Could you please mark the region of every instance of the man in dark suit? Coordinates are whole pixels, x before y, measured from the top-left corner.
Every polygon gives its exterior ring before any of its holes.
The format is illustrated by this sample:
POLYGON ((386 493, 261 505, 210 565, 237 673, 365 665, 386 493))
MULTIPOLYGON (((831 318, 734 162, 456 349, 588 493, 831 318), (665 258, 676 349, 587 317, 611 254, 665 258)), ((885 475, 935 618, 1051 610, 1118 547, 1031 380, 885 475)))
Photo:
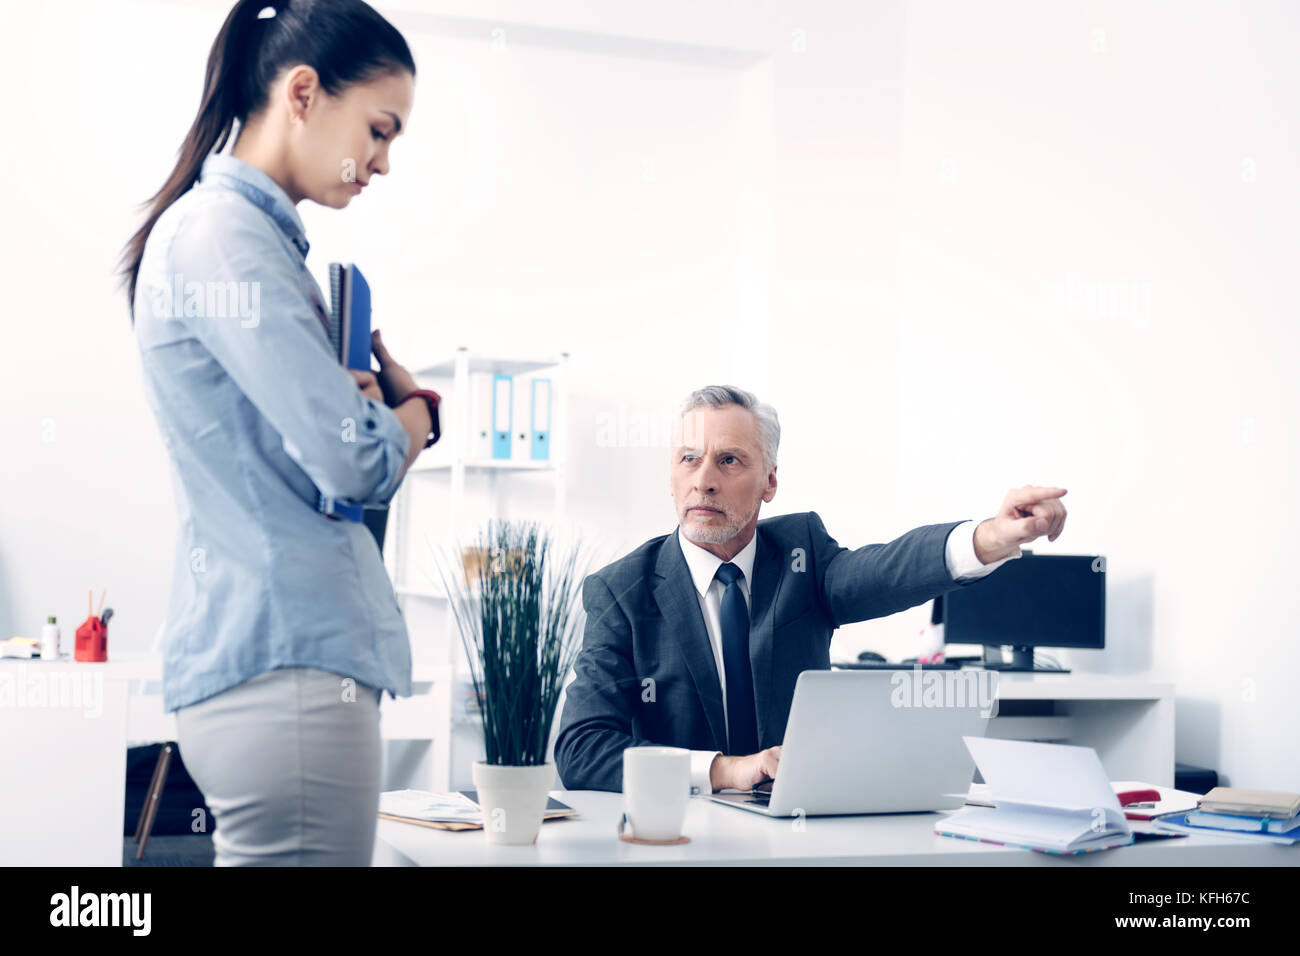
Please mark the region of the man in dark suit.
POLYGON ((748 789, 775 777, 795 684, 803 669, 828 669, 831 636, 838 625, 889 615, 973 582, 1019 554, 1019 546, 1045 534, 1054 542, 1064 526, 1063 488, 1025 487, 1009 492, 997 515, 980 523, 952 522, 919 527, 890 542, 848 551, 831 538, 815 511, 758 520, 759 506, 775 497, 779 425, 775 411, 739 388, 712 385, 689 396, 675 431, 671 485, 679 520, 677 532, 655 538, 585 579, 582 595, 588 621, 554 745, 558 770, 566 789, 622 790, 622 751, 629 746, 666 745, 692 750, 692 784, 707 792, 727 788, 748 789))

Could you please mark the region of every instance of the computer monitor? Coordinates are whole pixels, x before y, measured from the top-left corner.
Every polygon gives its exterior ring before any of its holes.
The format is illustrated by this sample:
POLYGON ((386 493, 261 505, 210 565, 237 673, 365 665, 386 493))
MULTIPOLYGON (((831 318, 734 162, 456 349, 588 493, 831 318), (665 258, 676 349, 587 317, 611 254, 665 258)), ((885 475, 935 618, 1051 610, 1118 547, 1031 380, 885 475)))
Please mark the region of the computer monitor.
POLYGON ((1033 647, 1104 649, 1106 572, 1104 557, 1087 555, 1039 555, 1024 550, 1020 558, 1009 561, 979 581, 936 598, 932 619, 944 624, 944 643, 986 645, 986 666, 999 664, 991 659, 991 651, 1009 644, 1013 649, 1013 659, 1005 670, 1033 670, 1033 647))

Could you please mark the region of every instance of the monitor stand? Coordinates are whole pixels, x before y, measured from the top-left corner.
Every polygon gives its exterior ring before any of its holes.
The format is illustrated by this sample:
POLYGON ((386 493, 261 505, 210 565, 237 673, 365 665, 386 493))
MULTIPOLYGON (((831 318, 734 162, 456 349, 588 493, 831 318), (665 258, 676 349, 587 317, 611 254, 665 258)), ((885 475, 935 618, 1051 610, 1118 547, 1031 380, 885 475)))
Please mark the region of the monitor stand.
POLYGON ((1001 645, 984 645, 983 669, 1005 672, 1064 673, 1070 673, 1069 669, 1034 665, 1034 648, 1030 646, 1012 646, 1012 660, 1007 662, 1001 661, 1001 645))

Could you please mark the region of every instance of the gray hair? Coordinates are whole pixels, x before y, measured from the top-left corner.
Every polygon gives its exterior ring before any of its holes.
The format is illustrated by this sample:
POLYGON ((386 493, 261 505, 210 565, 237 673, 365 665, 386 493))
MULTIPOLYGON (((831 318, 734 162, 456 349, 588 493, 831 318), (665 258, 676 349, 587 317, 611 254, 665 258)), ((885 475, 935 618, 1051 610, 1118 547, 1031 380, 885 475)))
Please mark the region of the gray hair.
POLYGON ((758 422, 765 468, 769 470, 776 466, 780 434, 780 426, 776 410, 771 405, 761 402, 751 393, 735 386, 715 385, 695 390, 684 401, 678 416, 679 424, 690 411, 703 407, 720 408, 735 404, 754 413, 758 422))

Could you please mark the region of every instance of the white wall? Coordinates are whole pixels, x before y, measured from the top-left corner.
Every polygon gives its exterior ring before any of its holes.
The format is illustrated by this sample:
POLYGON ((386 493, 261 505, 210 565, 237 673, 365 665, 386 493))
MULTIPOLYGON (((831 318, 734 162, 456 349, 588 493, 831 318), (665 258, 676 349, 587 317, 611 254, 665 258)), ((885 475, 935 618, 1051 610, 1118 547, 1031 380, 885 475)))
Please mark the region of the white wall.
MULTIPOLYGON (((611 556, 674 527, 663 447, 608 447, 597 440, 598 415, 646 420, 698 385, 725 380, 753 389, 782 412, 780 494, 767 513, 816 509, 843 545, 886 540, 920 523, 989 515, 1009 487, 1033 481, 1070 487, 1067 534, 1041 551, 1106 553, 1110 563, 1109 650, 1066 655, 1079 670, 1159 672, 1179 682, 1178 759, 1217 767, 1240 785, 1300 789, 1282 673, 1284 623, 1294 607, 1280 570, 1294 559, 1294 393, 1282 364, 1295 355, 1296 171, 1295 10, 1287 4, 1203 5, 872 3, 586 3, 469 0, 379 5, 408 35, 420 67, 410 131, 393 147, 392 172, 344 213, 303 205, 317 276, 332 258, 364 262, 376 289, 376 317, 398 358, 414 364, 457 345, 572 352, 571 516, 611 556)), ((117 648, 146 649, 164 614, 175 522, 166 457, 141 392, 134 341, 108 272, 133 225, 132 207, 161 184, 197 105, 204 59, 226 3, 33 4, 12 13, 0 44, 9 95, 0 102, 0 175, 11 184, 0 241, 10 277, 12 343, 1 353, 0 632, 33 633, 48 612, 75 627, 86 587, 108 585, 117 648)), ((924 609, 842 630, 837 654, 871 646, 901 657, 924 609)))
POLYGON ((1293 3, 907 3, 905 36, 901 260, 904 302, 898 359, 901 377, 949 384, 907 390, 897 417, 903 510, 951 489, 956 464, 974 509, 1010 481, 1069 487, 1066 535, 1041 550, 1105 554, 1108 558, 1108 649, 1066 655, 1079 670, 1123 672, 1153 668, 1177 682, 1177 759, 1216 768, 1238 786, 1300 790, 1300 743, 1290 731, 1298 714, 1289 676, 1293 644, 1288 627, 1300 609, 1290 572, 1300 558, 1297 537, 1296 264, 1300 259, 1296 59, 1300 11, 1293 3))
POLYGON ((7 185, 0 243, 5 269, 7 347, 0 351, 0 427, 5 438, 0 469, 0 633, 35 635, 48 614, 57 614, 67 642, 85 615, 86 590, 108 588, 107 603, 115 608, 113 648, 146 650, 165 614, 176 521, 165 452, 141 386, 139 364, 124 294, 115 292, 110 275, 120 250, 135 227, 133 207, 161 187, 197 108, 207 50, 221 22, 222 11, 168 4, 75 2, 7 7, 0 44, 7 95, 0 102, 4 147, 0 152, 0 176, 7 185))

